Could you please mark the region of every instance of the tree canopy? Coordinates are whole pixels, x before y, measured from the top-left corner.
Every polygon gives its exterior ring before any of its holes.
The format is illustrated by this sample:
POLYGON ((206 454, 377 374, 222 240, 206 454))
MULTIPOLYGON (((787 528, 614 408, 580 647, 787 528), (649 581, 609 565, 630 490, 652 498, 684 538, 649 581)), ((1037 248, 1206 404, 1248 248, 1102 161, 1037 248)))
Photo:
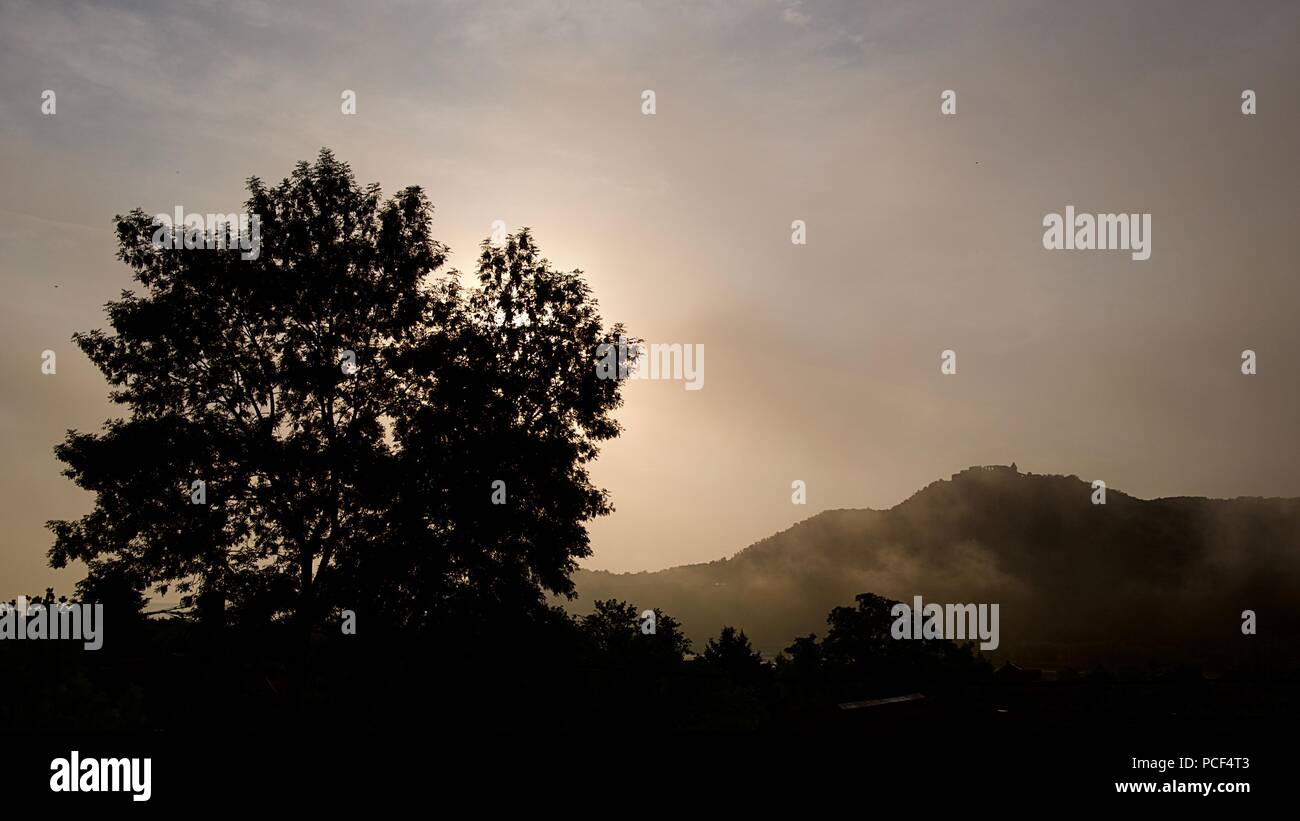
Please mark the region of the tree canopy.
POLYGON ((70 431, 55 451, 70 479, 96 495, 93 511, 76 521, 52 521, 54 566, 80 559, 89 565, 88 590, 111 578, 117 587, 177 589, 209 617, 254 623, 290 619, 308 629, 343 607, 369 614, 371 625, 421 629, 456 614, 537 608, 546 593, 571 594, 570 572, 590 550, 584 522, 612 510, 607 494, 593 485, 586 469, 601 443, 621 430, 610 414, 621 404, 620 381, 597 378, 595 351, 625 332, 620 324, 605 329, 582 273, 553 270, 526 228, 497 245, 482 243, 475 282, 462 286, 458 271, 441 272, 449 250, 432 237, 432 205, 418 186, 382 199, 378 185, 358 186, 348 165, 323 149, 314 163, 301 162, 275 187, 250 177, 246 210, 261 220, 261 252, 246 260, 237 249, 158 247, 155 222, 140 209, 116 218, 119 254, 140 287, 105 306, 112 330, 77 333, 73 339, 110 382, 112 399, 127 411, 95 433, 70 431))

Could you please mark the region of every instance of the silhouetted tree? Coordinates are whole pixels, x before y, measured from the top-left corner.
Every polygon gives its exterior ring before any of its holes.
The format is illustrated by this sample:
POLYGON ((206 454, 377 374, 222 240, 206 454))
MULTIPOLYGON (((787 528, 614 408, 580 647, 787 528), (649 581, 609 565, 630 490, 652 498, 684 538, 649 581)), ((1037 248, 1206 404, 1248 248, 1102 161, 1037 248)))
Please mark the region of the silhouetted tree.
POLYGON ((806 710, 822 706, 827 699, 825 691, 825 669, 823 648, 814 634, 795 638, 795 641, 774 659, 774 672, 781 702, 784 707, 792 711, 806 710))
POLYGON ((702 656, 705 663, 723 672, 735 683, 742 686, 760 687, 766 684, 770 677, 771 670, 758 651, 754 649, 744 632, 730 626, 724 626, 717 639, 709 639, 702 656))
POLYGON ((856 596, 857 607, 835 607, 827 617, 828 631, 822 647, 823 654, 829 663, 844 665, 862 665, 890 656, 896 649, 899 643, 891 637, 891 627, 894 619, 890 612, 895 602, 871 593, 863 593, 856 596))
POLYGON ((370 601, 379 590, 386 607, 383 618, 401 625, 428 626, 449 615, 478 629, 520 609, 500 607, 503 602, 542 604, 541 590, 570 594, 577 559, 590 554, 584 521, 613 510, 605 492, 593 486, 585 466, 598 454, 598 444, 621 431, 609 413, 621 403, 619 381, 598 378, 594 367, 600 345, 613 343, 624 330, 619 324, 606 333, 581 272, 557 272, 540 253, 526 228, 497 247, 484 241, 478 264, 478 288, 467 293, 450 284, 439 310, 445 313, 397 357, 406 380, 393 408, 397 468, 382 493, 393 501, 384 525, 390 535, 379 549, 345 551, 338 557, 354 596, 370 601))
POLYGON ((960 644, 944 639, 894 639, 890 633, 894 619, 890 611, 897 602, 869 593, 856 595, 857 607, 835 607, 827 617, 828 632, 821 646, 822 659, 829 678, 840 697, 860 697, 865 694, 891 695, 902 689, 913 689, 990 676, 992 671, 988 664, 975 654, 973 642, 960 644))
POLYGON ((690 641, 684 634, 679 623, 669 615, 656 608, 654 612, 653 632, 647 632, 647 622, 632 604, 613 600, 599 600, 594 603, 594 612, 581 618, 580 625, 594 652, 600 655, 606 663, 622 666, 661 671, 681 663, 690 646, 690 641))
POLYGON ((154 241, 160 228, 140 209, 117 219, 119 254, 141 287, 106 306, 113 332, 80 332, 73 339, 114 386, 110 397, 129 411, 94 434, 71 431, 55 451, 70 478, 96 495, 94 511, 76 521, 53 521, 52 565, 87 561, 91 576, 134 590, 175 586, 211 620, 292 620, 303 643, 311 628, 342 607, 356 609, 362 628, 425 627, 457 609, 465 614, 541 612, 544 592, 571 593, 568 574, 589 550, 584 522, 611 509, 604 492, 592 486, 584 467, 619 429, 608 414, 621 403, 619 382, 596 378, 596 347, 617 338, 621 325, 605 331, 581 274, 553 272, 525 228, 499 248, 483 245, 477 289, 462 289, 456 275, 436 277, 447 250, 430 235, 432 208, 419 187, 409 187, 383 202, 377 184, 359 188, 348 166, 323 149, 314 165, 303 162, 275 188, 251 177, 247 210, 261 219, 261 248, 255 259, 242 259, 238 249, 167 249, 154 241), (202 481, 207 499, 193 504, 192 483, 202 481))

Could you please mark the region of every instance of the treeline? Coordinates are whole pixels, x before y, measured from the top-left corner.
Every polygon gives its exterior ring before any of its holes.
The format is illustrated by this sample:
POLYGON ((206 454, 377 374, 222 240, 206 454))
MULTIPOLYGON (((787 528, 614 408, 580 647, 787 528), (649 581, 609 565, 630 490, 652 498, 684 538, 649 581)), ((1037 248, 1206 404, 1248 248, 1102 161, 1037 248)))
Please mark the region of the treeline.
POLYGON ((775 659, 763 658, 740 629, 725 627, 702 647, 693 647, 671 615, 655 610, 653 620, 627 602, 604 600, 580 618, 543 605, 525 615, 479 614, 474 618, 419 633, 367 628, 365 611, 355 614, 356 634, 323 628, 313 636, 307 659, 295 659, 297 639, 290 623, 212 625, 188 612, 151 616, 123 601, 107 608, 104 649, 88 653, 76 642, 0 641, 0 729, 77 732, 256 732, 305 728, 318 731, 442 732, 595 731, 680 732, 846 727, 897 720, 999 719, 1181 714, 1211 716, 1296 715, 1296 672, 1245 668, 1211 682, 1189 667, 1153 667, 1144 671, 1085 670, 1045 683, 1011 667, 995 670, 972 645, 939 640, 896 641, 890 637, 890 600, 863 593, 853 606, 832 609, 824 636, 799 636, 775 659), (906 703, 844 709, 840 705, 911 695, 906 703))

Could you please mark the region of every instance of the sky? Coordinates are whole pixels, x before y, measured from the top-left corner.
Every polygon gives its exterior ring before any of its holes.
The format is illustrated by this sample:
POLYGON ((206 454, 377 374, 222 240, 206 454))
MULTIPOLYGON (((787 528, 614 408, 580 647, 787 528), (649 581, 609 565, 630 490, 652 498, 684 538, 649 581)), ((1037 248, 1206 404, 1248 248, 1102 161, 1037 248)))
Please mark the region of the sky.
POLYGON ((114 413, 103 378, 69 340, 75 331, 107 327, 102 306, 132 282, 115 256, 112 216, 131 210, 239 211, 249 175, 276 182, 325 146, 386 192, 420 184, 435 204, 435 237, 451 246, 450 266, 469 272, 494 221, 529 227, 555 267, 584 270, 606 318, 651 341, 705 346, 704 389, 689 391, 679 381, 629 381, 621 437, 605 446, 592 476, 611 492, 616 513, 593 523, 591 568, 635 572, 721 558, 827 508, 887 508, 967 465, 1017 462, 1023 472, 1074 474, 1141 496, 1300 496, 1299 234, 1300 10, 1294 3, 778 2, 232 2, 83 3, 6 1, 0 6, 0 520, 0 597, 74 585, 83 569, 49 570, 47 520, 82 516, 93 500, 62 476, 52 451, 68 429, 94 430, 114 413), (1044 249, 1044 215, 1077 212, 1151 214, 1151 259, 1135 262, 1127 252, 1044 249), (1257 352, 1257 374, 1241 374, 1242 350, 1257 352), (57 374, 41 374, 41 353, 57 352, 57 374), (356 115, 341 113, 342 91, 356 92, 356 115), (943 351, 956 353, 957 373, 940 373, 943 351), (56 92, 56 113, 41 114, 43 90, 56 92), (1256 114, 1241 113, 1244 89, 1256 92, 1256 114), (806 482, 806 505, 792 503, 793 481, 806 482), (941 113, 943 91, 955 91, 956 113, 941 113), (793 221, 806 224, 806 244, 792 243, 793 221), (655 92, 655 113, 643 114, 643 91, 655 92))

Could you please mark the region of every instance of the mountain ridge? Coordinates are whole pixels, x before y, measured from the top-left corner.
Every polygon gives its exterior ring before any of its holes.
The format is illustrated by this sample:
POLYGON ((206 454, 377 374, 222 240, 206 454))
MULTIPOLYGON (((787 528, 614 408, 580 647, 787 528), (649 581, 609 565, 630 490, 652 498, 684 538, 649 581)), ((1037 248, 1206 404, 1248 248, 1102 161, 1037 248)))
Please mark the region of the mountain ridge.
POLYGON ((764 652, 776 653, 802 635, 824 632, 826 613, 865 591, 903 601, 920 594, 928 601, 1000 603, 1003 613, 1003 645, 997 654, 1052 665, 1122 664, 1167 659, 1220 667, 1300 634, 1300 499, 1281 497, 1160 497, 1145 500, 1107 487, 1104 504, 1093 504, 1094 488, 1076 475, 1020 473, 1012 467, 980 465, 932 482, 889 509, 841 508, 823 510, 721 559, 659 570, 627 573, 581 570, 573 575, 579 598, 565 604, 573 612, 587 612, 595 599, 620 598, 643 608, 658 607, 681 621, 697 649, 726 623, 743 629, 764 652), (1268 625, 1257 637, 1241 635, 1241 611, 1255 609, 1268 625))

